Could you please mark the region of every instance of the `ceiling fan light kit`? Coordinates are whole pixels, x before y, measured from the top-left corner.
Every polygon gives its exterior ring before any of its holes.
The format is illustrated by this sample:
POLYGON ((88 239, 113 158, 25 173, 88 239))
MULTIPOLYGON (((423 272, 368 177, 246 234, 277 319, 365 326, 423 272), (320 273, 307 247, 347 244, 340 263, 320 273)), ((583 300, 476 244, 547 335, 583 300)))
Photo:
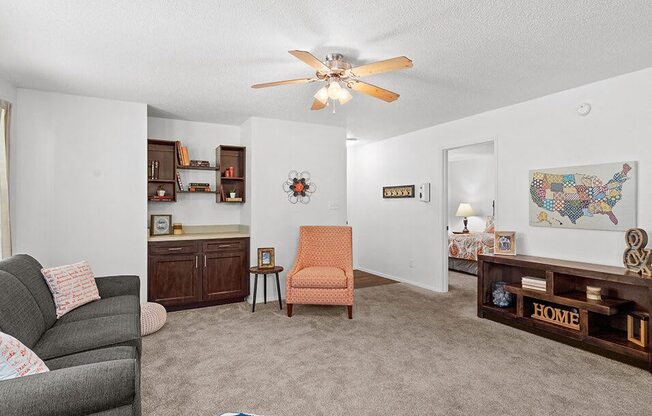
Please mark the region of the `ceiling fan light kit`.
POLYGON ((311 110, 321 110, 329 105, 329 100, 343 105, 350 101, 353 97, 349 90, 353 90, 382 100, 386 102, 393 102, 399 98, 399 94, 361 81, 357 78, 413 67, 412 61, 406 57, 402 56, 357 67, 352 67, 350 63, 345 61, 343 55, 335 53, 327 55, 324 63, 306 51, 293 50, 288 52, 316 70, 314 77, 272 82, 252 85, 256 89, 282 85, 311 83, 316 82, 324 82, 323 86, 315 93, 311 110))

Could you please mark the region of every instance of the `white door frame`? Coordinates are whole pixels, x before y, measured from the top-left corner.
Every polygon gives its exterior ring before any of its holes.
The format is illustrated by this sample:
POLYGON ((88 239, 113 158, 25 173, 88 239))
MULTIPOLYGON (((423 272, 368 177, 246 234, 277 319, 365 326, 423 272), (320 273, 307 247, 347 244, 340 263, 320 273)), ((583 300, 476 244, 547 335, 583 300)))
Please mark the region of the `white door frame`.
POLYGON ((441 206, 441 224, 443 225, 441 233, 441 241, 443 250, 442 273, 443 278, 442 285, 447 293, 449 285, 448 254, 448 231, 446 228, 448 224, 448 160, 448 152, 451 150, 484 143, 493 142, 494 170, 495 174, 494 187, 495 215, 494 224, 497 224, 498 190, 498 141, 496 137, 488 138, 473 140, 452 146, 443 147, 441 150, 442 154, 442 173, 443 181, 442 192, 440 196, 441 206))

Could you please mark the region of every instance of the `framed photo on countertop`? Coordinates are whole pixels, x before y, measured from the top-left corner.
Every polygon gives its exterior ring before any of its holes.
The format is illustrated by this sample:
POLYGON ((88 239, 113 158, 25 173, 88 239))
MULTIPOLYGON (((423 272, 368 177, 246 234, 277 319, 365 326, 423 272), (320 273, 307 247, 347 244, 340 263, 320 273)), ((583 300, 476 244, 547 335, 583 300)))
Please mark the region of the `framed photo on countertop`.
POLYGON ((173 233, 172 215, 162 215, 156 214, 150 216, 150 236, 169 235, 173 233))

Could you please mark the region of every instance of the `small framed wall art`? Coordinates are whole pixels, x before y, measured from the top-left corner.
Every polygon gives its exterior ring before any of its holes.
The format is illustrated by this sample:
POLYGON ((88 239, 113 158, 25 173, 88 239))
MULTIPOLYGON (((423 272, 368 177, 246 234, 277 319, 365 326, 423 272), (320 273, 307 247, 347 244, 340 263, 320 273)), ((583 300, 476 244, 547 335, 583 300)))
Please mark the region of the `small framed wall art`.
POLYGON ((173 233, 172 215, 150 215, 150 235, 154 236, 161 235, 168 235, 173 233))
POLYGON ((415 185, 402 185, 400 186, 387 186, 383 187, 383 198, 415 198, 415 185))
POLYGON ((511 231, 496 231, 494 239, 494 253, 502 255, 516 255, 516 245, 515 232, 511 231))
POLYGON ((258 268, 275 268, 275 249, 270 247, 266 248, 258 248, 258 268))

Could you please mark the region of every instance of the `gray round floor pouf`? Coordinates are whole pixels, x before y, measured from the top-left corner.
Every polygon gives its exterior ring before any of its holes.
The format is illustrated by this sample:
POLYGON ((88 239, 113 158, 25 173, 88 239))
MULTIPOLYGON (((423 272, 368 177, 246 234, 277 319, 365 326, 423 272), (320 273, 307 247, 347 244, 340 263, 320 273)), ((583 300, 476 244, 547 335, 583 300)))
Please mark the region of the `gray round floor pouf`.
POLYGON ((167 317, 166 309, 160 304, 151 302, 147 302, 141 306, 141 335, 144 336, 148 335, 157 331, 165 324, 167 317))

